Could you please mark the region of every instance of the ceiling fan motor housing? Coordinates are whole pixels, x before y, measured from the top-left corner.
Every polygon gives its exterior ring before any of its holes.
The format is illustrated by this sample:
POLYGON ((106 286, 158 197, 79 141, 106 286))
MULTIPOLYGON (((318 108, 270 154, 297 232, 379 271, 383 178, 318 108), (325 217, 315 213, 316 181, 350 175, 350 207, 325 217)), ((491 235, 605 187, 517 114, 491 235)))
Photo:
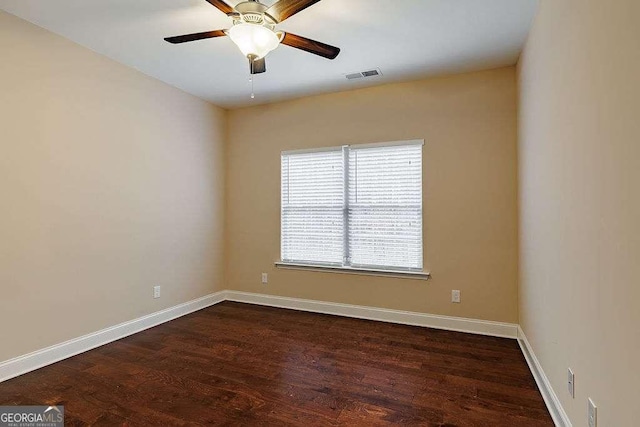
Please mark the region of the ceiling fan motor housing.
POLYGON ((257 1, 250 0, 238 4, 235 9, 239 16, 234 18, 234 20, 240 20, 243 22, 260 25, 271 26, 275 25, 278 22, 265 11, 269 8, 267 6, 257 1))

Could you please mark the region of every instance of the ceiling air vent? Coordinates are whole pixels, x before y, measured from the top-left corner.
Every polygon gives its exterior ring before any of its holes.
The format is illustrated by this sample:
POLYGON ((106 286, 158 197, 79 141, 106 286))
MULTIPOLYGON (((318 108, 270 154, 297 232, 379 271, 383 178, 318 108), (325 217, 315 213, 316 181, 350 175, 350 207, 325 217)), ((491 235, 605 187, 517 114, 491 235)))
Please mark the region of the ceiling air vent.
POLYGON ((380 76, 382 75, 382 72, 378 69, 372 69, 374 70, 370 70, 359 72, 346 74, 345 76, 348 80, 352 80, 357 79, 369 77, 380 76))

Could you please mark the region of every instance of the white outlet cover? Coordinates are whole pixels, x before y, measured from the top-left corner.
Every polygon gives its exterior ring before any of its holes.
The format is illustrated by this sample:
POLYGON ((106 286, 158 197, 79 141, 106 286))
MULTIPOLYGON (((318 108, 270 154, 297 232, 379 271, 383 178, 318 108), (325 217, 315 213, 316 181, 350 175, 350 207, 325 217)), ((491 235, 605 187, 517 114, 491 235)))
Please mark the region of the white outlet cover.
POLYGON ((453 303, 460 303, 461 301, 461 295, 460 290, 452 290, 452 299, 451 299, 453 303))
POLYGON ((267 284, 268 282, 268 274, 266 273, 262 273, 262 279, 261 277, 262 284, 267 284))

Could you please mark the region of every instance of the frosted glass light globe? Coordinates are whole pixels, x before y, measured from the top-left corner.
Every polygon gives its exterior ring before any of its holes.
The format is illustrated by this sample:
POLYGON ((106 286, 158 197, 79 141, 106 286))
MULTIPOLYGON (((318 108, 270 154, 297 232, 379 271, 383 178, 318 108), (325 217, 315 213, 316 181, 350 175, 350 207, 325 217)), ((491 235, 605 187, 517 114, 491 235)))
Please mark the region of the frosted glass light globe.
POLYGON ((238 47, 245 56, 254 56, 258 59, 265 56, 279 45, 280 39, 276 33, 270 29, 261 25, 246 23, 241 23, 234 26, 228 30, 228 34, 231 39, 238 47))

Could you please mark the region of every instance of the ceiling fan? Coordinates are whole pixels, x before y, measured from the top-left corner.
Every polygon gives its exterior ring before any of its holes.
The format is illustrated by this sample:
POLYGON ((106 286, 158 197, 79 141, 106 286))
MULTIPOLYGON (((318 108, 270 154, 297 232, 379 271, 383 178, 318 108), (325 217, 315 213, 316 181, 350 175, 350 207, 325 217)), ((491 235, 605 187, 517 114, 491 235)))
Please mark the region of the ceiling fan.
POLYGON ((230 29, 210 31, 164 38, 166 41, 174 44, 225 36, 229 36, 249 61, 251 74, 257 74, 266 72, 265 56, 281 43, 332 60, 336 58, 340 52, 339 48, 287 32, 276 30, 276 25, 316 3, 321 0, 280 0, 269 7, 256 0, 243 1, 234 8, 222 0, 205 0, 233 19, 233 25, 230 29))

